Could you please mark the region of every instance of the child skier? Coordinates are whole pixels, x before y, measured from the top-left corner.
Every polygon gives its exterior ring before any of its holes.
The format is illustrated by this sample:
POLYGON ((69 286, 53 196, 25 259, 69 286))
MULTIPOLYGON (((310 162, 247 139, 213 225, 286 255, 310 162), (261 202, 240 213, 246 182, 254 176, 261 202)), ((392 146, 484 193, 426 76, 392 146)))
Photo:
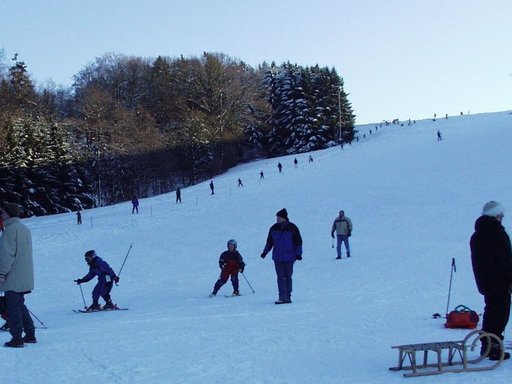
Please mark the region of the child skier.
POLYGON ((233 296, 237 296, 240 295, 239 290, 238 272, 243 273, 245 266, 243 259, 237 249, 237 243, 233 238, 227 242, 228 250, 222 253, 219 258, 219 266, 221 270, 220 276, 214 286, 213 291, 210 296, 215 296, 220 288, 225 284, 230 276, 233 287, 233 296))
POLYGON ((92 292, 92 297, 93 301, 92 305, 87 308, 88 311, 98 311, 104 309, 116 309, 116 305, 112 303, 110 294, 114 282, 119 283, 119 278, 112 269, 109 264, 99 257, 94 250, 90 250, 85 253, 85 259, 89 267, 89 272, 82 278, 74 280, 78 285, 91 281, 96 276, 98 277, 98 281, 92 292), (101 308, 98 302, 100 296, 104 299, 106 304, 101 308))

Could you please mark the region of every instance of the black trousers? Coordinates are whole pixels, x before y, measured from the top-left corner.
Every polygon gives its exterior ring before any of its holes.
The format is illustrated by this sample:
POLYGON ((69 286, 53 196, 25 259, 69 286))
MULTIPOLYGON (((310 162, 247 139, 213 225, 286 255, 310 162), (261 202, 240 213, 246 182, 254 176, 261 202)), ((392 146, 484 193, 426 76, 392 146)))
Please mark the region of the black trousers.
POLYGON ((497 295, 484 295, 485 303, 485 307, 483 317, 482 330, 494 334, 503 340, 503 333, 509 320, 511 303, 511 295, 507 292, 497 295))
POLYGON ((24 293, 11 291, 6 291, 5 294, 8 317, 8 322, 9 330, 13 339, 18 340, 22 340, 23 329, 27 335, 34 336, 35 329, 33 321, 27 308, 25 305, 24 293))

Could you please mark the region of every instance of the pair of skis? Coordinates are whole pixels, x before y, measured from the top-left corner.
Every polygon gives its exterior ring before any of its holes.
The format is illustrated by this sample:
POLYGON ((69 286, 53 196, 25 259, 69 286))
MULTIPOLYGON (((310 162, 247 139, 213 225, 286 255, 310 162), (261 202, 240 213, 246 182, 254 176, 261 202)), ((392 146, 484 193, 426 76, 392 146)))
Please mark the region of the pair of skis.
POLYGON ((127 308, 123 308, 115 307, 117 308, 105 309, 96 310, 78 309, 73 309, 73 312, 78 313, 94 313, 101 312, 120 311, 124 311, 129 309, 127 308))

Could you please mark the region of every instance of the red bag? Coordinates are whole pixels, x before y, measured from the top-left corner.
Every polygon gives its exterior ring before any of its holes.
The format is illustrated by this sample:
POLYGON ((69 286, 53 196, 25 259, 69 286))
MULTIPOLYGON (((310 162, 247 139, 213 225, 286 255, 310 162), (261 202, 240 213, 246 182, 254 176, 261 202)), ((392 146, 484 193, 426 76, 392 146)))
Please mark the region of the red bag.
POLYGON ((444 324, 446 328, 465 328, 472 329, 477 327, 479 321, 479 317, 477 313, 469 308, 463 305, 459 305, 452 311, 447 315, 447 320, 445 324, 444 324))

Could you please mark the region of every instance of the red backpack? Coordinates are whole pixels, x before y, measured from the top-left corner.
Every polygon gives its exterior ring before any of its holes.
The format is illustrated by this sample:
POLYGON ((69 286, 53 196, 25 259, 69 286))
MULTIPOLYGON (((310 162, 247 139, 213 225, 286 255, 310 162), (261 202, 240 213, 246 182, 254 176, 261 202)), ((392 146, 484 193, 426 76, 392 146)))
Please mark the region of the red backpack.
POLYGON ((469 308, 463 305, 459 305, 452 311, 447 315, 445 326, 447 328, 465 328, 472 329, 477 327, 479 321, 479 317, 477 313, 469 308))

